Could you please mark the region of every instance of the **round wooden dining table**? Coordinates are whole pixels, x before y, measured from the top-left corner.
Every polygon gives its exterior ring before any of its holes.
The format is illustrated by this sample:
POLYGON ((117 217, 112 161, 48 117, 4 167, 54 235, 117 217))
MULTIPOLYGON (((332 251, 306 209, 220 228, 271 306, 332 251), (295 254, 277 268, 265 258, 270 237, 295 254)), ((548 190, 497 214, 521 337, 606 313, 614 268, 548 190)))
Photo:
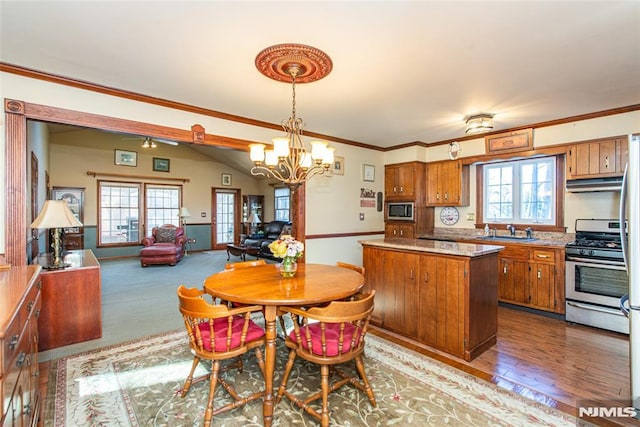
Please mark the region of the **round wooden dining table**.
POLYGON ((265 393, 263 403, 264 426, 271 426, 274 407, 273 381, 276 353, 276 323, 278 306, 309 306, 347 298, 357 293, 364 286, 364 276, 350 269, 329 265, 299 263, 296 275, 291 278, 282 278, 276 264, 269 264, 247 268, 226 270, 209 276, 204 282, 205 291, 211 295, 228 301, 251 305, 264 305, 265 329, 265 393))

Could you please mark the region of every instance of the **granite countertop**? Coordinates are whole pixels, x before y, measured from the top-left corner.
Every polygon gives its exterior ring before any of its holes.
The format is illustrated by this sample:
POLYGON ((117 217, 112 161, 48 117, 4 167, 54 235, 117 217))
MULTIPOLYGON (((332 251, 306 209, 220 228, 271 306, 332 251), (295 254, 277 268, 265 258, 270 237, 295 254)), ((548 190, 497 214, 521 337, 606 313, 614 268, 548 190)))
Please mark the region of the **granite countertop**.
POLYGON ((452 241, 430 240, 395 238, 386 238, 382 239, 375 239, 358 241, 364 246, 372 246, 390 249, 399 249, 420 252, 436 253, 441 254, 470 257, 476 257, 498 252, 504 249, 504 246, 485 244, 461 243, 452 241))
MULTIPOLYGON (((486 240, 487 244, 494 245, 511 244, 533 246, 543 246, 564 248, 566 244, 576 239, 575 235, 567 233, 554 233, 534 232, 534 241, 528 240, 523 241, 513 240, 486 240)), ((473 230, 459 229, 459 232, 452 231, 448 232, 435 232, 431 234, 427 234, 418 236, 419 239, 444 241, 453 242, 461 242, 480 241, 484 240, 484 236, 481 231, 473 230)), ((509 234, 500 232, 497 235, 507 236, 509 234)))

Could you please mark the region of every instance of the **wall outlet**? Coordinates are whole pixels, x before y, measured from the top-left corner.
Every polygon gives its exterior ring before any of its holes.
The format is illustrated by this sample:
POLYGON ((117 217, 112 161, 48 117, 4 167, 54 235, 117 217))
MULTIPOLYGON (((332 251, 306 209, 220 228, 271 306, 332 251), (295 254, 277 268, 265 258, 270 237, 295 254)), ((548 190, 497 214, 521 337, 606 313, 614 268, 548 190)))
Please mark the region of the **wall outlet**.
POLYGON ((201 217, 204 217, 202 218, 206 217, 206 212, 202 211, 204 212, 201 212, 201 217))
POLYGON ((192 239, 188 239, 188 243, 193 244, 197 243, 196 242, 196 239, 194 238, 192 239))
POLYGON ((364 213, 360 213, 359 216, 360 221, 364 221, 365 217, 365 214, 364 213))
POLYGON ((475 213, 467 213, 466 215, 466 219, 469 221, 474 221, 475 219, 475 213))

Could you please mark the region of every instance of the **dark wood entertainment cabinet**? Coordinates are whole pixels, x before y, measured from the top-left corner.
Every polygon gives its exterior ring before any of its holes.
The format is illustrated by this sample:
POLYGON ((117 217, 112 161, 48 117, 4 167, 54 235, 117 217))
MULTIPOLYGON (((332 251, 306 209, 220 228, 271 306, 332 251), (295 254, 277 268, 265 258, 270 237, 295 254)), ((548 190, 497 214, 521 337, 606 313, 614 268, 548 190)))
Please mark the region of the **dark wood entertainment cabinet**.
POLYGON ((71 344, 101 338, 102 334, 101 287, 100 264, 91 250, 75 250, 65 252, 64 261, 72 264, 68 268, 56 270, 47 270, 43 268, 50 262, 48 255, 38 256, 38 263, 43 266, 40 276, 42 283, 42 309, 39 320, 39 352, 71 344))

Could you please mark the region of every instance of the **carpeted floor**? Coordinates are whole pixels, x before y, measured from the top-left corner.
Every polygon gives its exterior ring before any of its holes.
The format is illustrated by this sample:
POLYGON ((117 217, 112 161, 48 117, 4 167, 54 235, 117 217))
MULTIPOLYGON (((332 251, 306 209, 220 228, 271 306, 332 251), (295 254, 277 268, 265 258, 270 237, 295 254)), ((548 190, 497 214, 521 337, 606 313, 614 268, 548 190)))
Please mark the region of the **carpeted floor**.
MULTIPOLYGON (((192 360, 185 332, 181 330, 61 359, 52 365, 46 406, 43 414, 44 426, 201 426, 209 382, 195 383, 185 399, 176 394, 181 389, 192 360)), ((544 406, 375 336, 368 335, 365 366, 378 403, 378 408, 372 408, 364 395, 348 385, 330 396, 332 425, 347 426, 443 426, 576 426, 576 419, 555 409, 544 406)), ((262 404, 258 401, 214 418, 215 426, 262 426, 262 404)), ((243 372, 231 371, 227 375, 234 383, 241 395, 263 386, 262 378, 252 354, 247 358, 243 372)), ((285 399, 275 407, 273 426, 310 426, 318 424, 285 399)), ((292 392, 319 387, 317 366, 297 360, 289 382, 292 392)), ((279 341, 275 380, 277 385, 287 351, 279 341)), ((215 399, 225 399, 223 389, 219 386, 215 399)))

